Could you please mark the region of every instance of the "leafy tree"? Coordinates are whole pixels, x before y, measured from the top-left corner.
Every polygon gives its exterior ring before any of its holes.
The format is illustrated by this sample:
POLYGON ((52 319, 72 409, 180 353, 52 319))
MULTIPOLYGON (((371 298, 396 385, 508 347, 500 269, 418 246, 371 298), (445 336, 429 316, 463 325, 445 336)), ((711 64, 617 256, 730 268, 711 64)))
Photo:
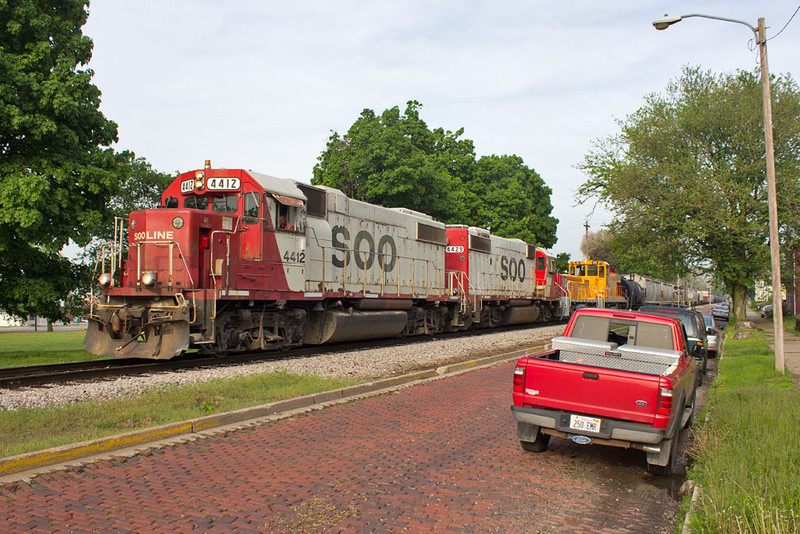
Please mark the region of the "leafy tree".
POLYGON ((556 267, 556 271, 560 273, 564 273, 568 272, 569 267, 569 263, 571 260, 570 254, 565 252, 557 254, 555 259, 556 267))
MULTIPOLYGON (((721 280, 733 298, 735 315, 743 317, 745 290, 768 272, 768 225, 761 90, 757 74, 743 71, 716 76, 688 66, 678 80, 669 84, 665 95, 653 94, 646 97, 644 106, 619 124, 620 133, 596 142, 581 166, 589 177, 579 190, 581 200, 596 196, 618 215, 612 227, 615 251, 626 268, 645 274, 682 276, 690 272, 712 272, 721 280)), ((800 215, 795 204, 800 196, 800 95, 792 78, 773 77, 773 118, 780 218, 784 235, 795 233, 800 215)))
POLYGON ((535 171, 525 166, 521 158, 515 155, 492 156, 483 156, 475 163, 471 178, 463 183, 472 194, 467 216, 468 225, 490 228, 493 233, 507 237, 514 237, 546 247, 552 247, 556 240, 556 228, 558 220, 549 215, 553 209, 549 199, 552 191, 535 171))
POLYGON ((100 113, 100 90, 91 83, 93 72, 86 67, 91 57, 93 43, 81 30, 88 17, 88 0, 0 0, 0 308, 17 316, 41 315, 54 320, 62 316, 63 311, 59 303, 77 286, 85 269, 72 264, 58 253, 71 241, 83 247, 96 235, 109 227, 112 210, 126 208, 124 199, 132 195, 149 198, 150 192, 136 187, 150 183, 149 164, 127 152, 118 155, 109 147, 117 138, 117 125, 100 113))
POLYGON ((105 204, 113 189, 115 164, 113 152, 107 147, 116 140, 117 127, 99 111, 100 92, 90 81, 93 72, 85 67, 91 57, 92 41, 80 31, 88 16, 88 2, 80 0, 0 0, 0 259, 0 307, 15 315, 40 314, 53 319, 60 317, 57 300, 65 294, 74 279, 74 268, 57 254, 70 239, 84 245, 104 220, 105 204))
POLYGON ((612 236, 608 229, 602 229, 596 232, 589 233, 582 239, 581 250, 585 256, 593 260, 608 262, 611 266, 616 268, 620 267, 618 259, 611 248, 612 236))
POLYGON ((463 132, 431 131, 419 116, 420 103, 411 100, 402 116, 397 106, 385 111, 379 116, 369 109, 365 109, 343 138, 335 131, 329 139, 327 150, 318 158, 319 162, 314 168, 312 183, 326 185, 340 189, 351 197, 392 207, 404 206, 421 211, 443 220, 455 216, 461 203, 457 199, 462 192, 457 178, 451 171, 462 168, 475 158, 472 142, 458 139, 463 132))
POLYGON ((130 212, 145 209, 159 207, 162 192, 172 183, 174 176, 154 170, 149 162, 144 158, 138 157, 131 151, 126 150, 115 154, 117 162, 116 174, 119 178, 115 186, 112 198, 108 206, 114 216, 126 218, 130 212))
POLYGON ((428 214, 446 223, 457 223, 490 228, 494 233, 548 246, 554 243, 557 220, 551 217, 550 190, 536 172, 526 167, 518 156, 486 156, 476 161, 473 142, 462 138, 463 128, 454 132, 440 128, 431 130, 418 114, 422 104, 411 100, 402 115, 398 107, 387 109, 380 116, 366 108, 344 136, 334 132, 314 169, 313 183, 338 188, 351 197, 391 207, 408 207, 428 214))

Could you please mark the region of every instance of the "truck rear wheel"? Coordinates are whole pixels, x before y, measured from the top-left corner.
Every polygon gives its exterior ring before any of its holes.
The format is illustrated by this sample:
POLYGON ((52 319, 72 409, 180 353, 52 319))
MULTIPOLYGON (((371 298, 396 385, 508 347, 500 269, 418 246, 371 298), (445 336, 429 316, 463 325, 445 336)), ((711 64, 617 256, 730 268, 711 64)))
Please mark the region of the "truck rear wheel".
POLYGON ((549 443, 551 436, 543 433, 542 433, 540 429, 534 441, 520 441, 521 446, 525 451, 538 453, 543 452, 548 448, 549 443))

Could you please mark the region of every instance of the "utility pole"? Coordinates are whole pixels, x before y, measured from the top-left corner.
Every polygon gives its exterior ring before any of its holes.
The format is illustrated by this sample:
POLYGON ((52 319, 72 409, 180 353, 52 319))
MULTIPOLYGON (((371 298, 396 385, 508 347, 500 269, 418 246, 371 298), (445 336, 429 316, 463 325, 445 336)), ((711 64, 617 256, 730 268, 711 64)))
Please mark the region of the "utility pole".
POLYGON ((589 259, 589 226, 588 221, 584 221, 585 233, 585 253, 586 259, 589 259))
POLYGON ((768 197, 769 225, 773 295, 773 312, 775 356, 775 367, 782 375, 785 371, 784 352, 783 319, 779 240, 776 192, 775 161, 774 155, 771 101, 771 92, 767 59, 767 43, 765 23, 765 18, 759 18, 757 33, 760 56, 766 155, 766 166, 768 197))

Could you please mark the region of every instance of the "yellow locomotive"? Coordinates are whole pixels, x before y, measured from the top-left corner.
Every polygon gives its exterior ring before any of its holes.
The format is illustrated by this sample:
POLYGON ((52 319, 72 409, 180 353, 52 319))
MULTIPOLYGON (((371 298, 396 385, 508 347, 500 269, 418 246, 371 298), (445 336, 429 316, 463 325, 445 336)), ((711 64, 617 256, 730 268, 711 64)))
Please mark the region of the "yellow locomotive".
POLYGON ((626 308, 630 307, 629 290, 627 282, 606 262, 586 259, 581 261, 573 261, 569 263, 569 272, 562 277, 567 286, 573 305, 580 304, 602 307, 613 307, 626 308))

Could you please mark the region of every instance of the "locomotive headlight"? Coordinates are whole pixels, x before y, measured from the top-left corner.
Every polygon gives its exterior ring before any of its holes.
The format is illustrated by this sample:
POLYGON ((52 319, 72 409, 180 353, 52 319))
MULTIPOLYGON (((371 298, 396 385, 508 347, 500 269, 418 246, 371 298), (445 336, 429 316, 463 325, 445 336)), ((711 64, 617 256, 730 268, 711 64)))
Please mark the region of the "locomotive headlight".
POLYGON ((184 225, 184 221, 181 216, 176 216, 172 221, 172 226, 176 229, 180 229, 184 225))
POLYGON ((98 283, 103 287, 108 287, 110 284, 112 279, 111 274, 107 273, 102 273, 98 279, 98 283))
POLYGON ((204 171, 197 171, 195 174, 195 183, 194 185, 196 190, 198 190, 202 189, 204 185, 205 175, 204 171))
POLYGON ((147 272, 143 274, 142 279, 142 284, 146 286, 151 287, 155 285, 157 280, 156 274, 151 272, 147 272))
POLYGON ((135 230, 135 228, 136 224, 135 219, 131 219, 130 222, 130 228, 131 230, 135 230))

